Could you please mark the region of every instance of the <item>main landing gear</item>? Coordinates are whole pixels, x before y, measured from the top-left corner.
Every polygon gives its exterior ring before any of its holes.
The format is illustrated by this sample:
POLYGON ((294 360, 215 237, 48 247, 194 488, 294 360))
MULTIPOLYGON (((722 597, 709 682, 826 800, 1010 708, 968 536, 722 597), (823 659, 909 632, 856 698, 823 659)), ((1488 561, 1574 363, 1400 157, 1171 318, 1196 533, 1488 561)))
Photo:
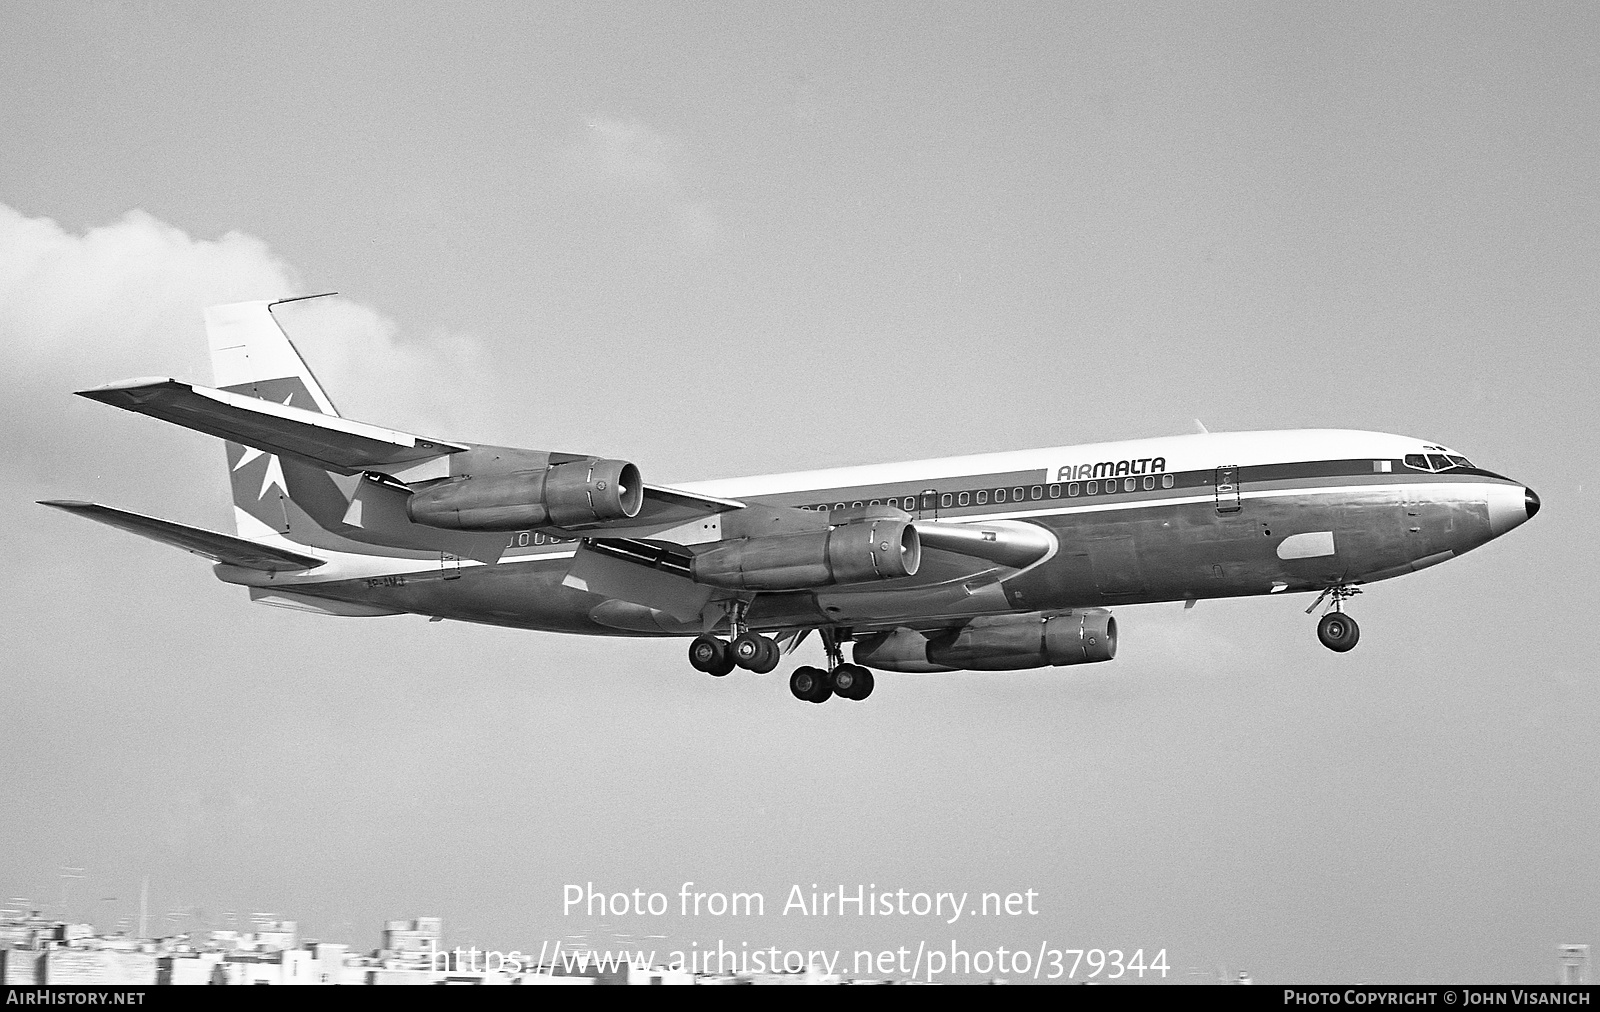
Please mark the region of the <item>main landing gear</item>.
POLYGON ((864 700, 872 693, 875 682, 872 673, 863 666, 842 662, 829 671, 810 666, 801 666, 790 677, 790 690, 797 699, 820 704, 835 695, 852 700, 864 700))
POLYGON ((762 674, 772 671, 778 665, 781 655, 780 649, 774 640, 751 631, 746 631, 728 643, 708 634, 697 637, 691 644, 689 650, 690 664, 697 670, 719 677, 727 675, 737 666, 762 674))
MULTIPOLYGON (((872 672, 865 667, 844 661, 839 634, 826 629, 821 636, 828 656, 828 669, 801 665, 790 677, 789 684, 792 695, 803 701, 822 703, 834 696, 852 700, 864 700, 873 692, 875 681, 872 672)), ((772 671, 778 664, 781 652, 775 640, 745 628, 729 642, 707 633, 698 637, 689 646, 689 661, 695 669, 719 677, 727 675, 737 666, 762 674, 772 671)))
POLYGON ((1340 584, 1329 588, 1306 611, 1308 615, 1326 598, 1331 598, 1330 610, 1318 621, 1317 634, 1320 641, 1327 648, 1336 652, 1347 652, 1358 644, 1360 633, 1359 626, 1353 618, 1343 612, 1343 602, 1349 598, 1361 593, 1361 589, 1340 584))
POLYGON ((821 704, 833 696, 857 701, 866 699, 874 689, 875 681, 871 671, 864 666, 844 662, 840 632, 824 628, 820 633, 828 659, 829 670, 803 665, 793 673, 790 679, 790 691, 798 700, 821 704))

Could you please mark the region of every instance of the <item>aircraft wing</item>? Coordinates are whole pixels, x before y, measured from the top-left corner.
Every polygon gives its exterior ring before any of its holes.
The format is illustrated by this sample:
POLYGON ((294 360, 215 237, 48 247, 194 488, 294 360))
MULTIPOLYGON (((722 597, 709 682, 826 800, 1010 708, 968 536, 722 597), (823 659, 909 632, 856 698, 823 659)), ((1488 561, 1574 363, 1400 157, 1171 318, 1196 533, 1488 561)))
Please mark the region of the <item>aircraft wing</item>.
POLYGON ((401 470, 428 460, 468 449, 463 446, 249 396, 194 385, 167 378, 150 378, 125 381, 78 392, 80 396, 146 415, 272 453, 298 457, 343 474, 401 470))
POLYGON ((305 570, 324 565, 323 561, 293 552, 206 530, 116 509, 99 504, 77 501, 40 501, 41 504, 81 516, 160 542, 177 547, 219 563, 263 571, 305 570))

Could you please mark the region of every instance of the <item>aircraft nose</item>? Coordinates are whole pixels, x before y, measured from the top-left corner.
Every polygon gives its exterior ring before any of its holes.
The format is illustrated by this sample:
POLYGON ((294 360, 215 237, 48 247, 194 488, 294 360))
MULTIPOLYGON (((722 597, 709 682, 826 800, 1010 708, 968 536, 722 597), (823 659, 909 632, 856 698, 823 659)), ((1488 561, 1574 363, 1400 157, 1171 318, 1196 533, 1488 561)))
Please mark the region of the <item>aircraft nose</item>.
POLYGON ((1525 488, 1525 509, 1527 518, 1531 519, 1540 511, 1541 503, 1539 496, 1530 488, 1525 488))

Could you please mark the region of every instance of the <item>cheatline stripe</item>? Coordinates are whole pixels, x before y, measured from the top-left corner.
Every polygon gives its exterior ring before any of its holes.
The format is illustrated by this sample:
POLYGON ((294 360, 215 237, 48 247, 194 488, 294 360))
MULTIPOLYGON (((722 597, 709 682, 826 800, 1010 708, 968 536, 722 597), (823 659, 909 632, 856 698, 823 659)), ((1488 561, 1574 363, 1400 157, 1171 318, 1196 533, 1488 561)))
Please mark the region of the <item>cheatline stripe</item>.
MULTIPOLYGON (((347 560, 365 565, 359 573, 314 571, 302 577, 279 578, 278 583, 304 585, 358 580, 382 575, 431 574, 441 572, 443 567, 437 563, 318 549, 279 537, 267 543, 304 550, 311 547, 311 554, 329 561, 327 569, 347 560)), ((1211 505, 1217 502, 1215 494, 1175 496, 1170 494, 1040 509, 1028 509, 961 517, 961 523, 967 524, 1079 514, 1202 504, 1211 505)), ((1240 500, 1261 500, 1312 495, 1317 496, 1382 492, 1393 493, 1426 484, 1438 491, 1439 482, 1393 482, 1386 484, 1354 484, 1241 491, 1240 500)), ((576 551, 501 557, 498 565, 574 558, 576 551)), ((1504 486, 1499 482, 1457 482, 1448 483, 1466 493, 1504 486)), ((462 570, 491 564, 463 557, 457 567, 462 570)))

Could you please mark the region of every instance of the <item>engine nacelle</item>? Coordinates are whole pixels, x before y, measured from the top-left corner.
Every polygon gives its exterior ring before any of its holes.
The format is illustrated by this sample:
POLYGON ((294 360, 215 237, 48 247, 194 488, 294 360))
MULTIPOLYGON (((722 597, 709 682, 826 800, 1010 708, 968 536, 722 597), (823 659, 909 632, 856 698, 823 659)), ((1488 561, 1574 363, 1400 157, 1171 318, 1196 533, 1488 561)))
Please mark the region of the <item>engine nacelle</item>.
POLYGON ((962 670, 1013 670, 1104 661, 1115 658, 1118 631, 1114 617, 1105 610, 1091 609, 1047 616, 1041 613, 978 617, 959 628, 926 635, 910 629, 900 629, 858 641, 852 650, 856 663, 882 670, 905 672, 928 672, 962 670))
POLYGON ((906 518, 875 518, 839 525, 828 530, 769 537, 743 538, 711 549, 693 558, 692 575, 696 582, 729 589, 778 591, 867 582, 915 575, 920 565, 921 545, 915 526, 906 518))
POLYGON ((445 529, 480 531, 514 531, 545 527, 568 528, 635 517, 643 504, 643 484, 637 467, 625 461, 589 458, 534 468, 478 476, 462 475, 413 494, 407 502, 407 513, 412 522, 445 529))

